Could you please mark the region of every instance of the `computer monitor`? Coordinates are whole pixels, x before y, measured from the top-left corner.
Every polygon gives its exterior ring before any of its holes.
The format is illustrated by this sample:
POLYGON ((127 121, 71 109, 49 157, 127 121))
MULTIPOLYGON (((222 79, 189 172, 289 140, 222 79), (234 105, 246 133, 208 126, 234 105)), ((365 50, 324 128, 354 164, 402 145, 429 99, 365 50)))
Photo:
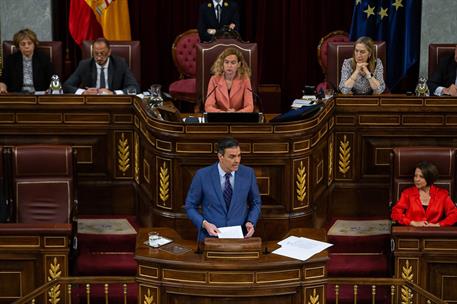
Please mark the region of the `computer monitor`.
POLYGON ((257 123, 262 122, 263 117, 262 113, 256 112, 208 112, 204 113, 204 117, 206 117, 205 121, 209 123, 257 123))

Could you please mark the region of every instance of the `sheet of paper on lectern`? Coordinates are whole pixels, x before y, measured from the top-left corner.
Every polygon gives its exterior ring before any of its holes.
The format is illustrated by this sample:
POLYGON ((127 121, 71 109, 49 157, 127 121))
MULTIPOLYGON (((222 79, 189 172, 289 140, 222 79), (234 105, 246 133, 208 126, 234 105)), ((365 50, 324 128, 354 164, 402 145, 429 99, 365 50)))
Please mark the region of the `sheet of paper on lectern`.
POLYGON ((227 227, 218 227, 218 228, 220 232, 218 235, 218 238, 234 239, 239 238, 244 238, 244 237, 241 226, 229 226, 227 227))
POLYGON ((289 257, 297 259, 304 261, 308 259, 314 255, 326 249, 332 245, 332 244, 324 242, 302 237, 291 236, 277 243, 281 246, 281 247, 273 251, 272 253, 289 257))

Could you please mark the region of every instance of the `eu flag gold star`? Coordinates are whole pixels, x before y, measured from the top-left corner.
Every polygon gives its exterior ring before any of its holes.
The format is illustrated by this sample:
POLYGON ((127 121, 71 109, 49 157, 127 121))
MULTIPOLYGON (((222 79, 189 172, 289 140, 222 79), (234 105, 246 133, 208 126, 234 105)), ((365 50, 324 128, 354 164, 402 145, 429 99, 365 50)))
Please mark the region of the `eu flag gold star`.
POLYGON ((398 7, 403 7, 402 1, 404 0, 394 0, 395 2, 391 5, 394 6, 396 9, 397 10, 400 8, 398 7))
POLYGON ((374 11, 375 7, 371 7, 369 4, 368 7, 366 10, 363 11, 367 14, 367 20, 371 15, 375 15, 374 11))
POLYGON ((387 14, 388 8, 383 8, 381 7, 379 12, 378 13, 379 17, 380 15, 381 20, 385 17, 386 17, 389 15, 387 14))
POLYGON ((360 4, 362 0, 356 0, 355 5, 356 5, 360 4))

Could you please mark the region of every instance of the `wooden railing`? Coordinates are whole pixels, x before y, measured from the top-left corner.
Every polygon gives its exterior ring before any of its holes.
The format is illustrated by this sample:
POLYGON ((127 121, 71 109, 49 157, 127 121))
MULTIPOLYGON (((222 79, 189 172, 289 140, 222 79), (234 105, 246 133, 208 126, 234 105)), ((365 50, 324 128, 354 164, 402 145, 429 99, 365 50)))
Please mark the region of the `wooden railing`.
POLYGON ((383 278, 327 278, 327 288, 335 292, 335 304, 338 304, 341 288, 344 286, 350 286, 352 290, 352 299, 354 304, 358 303, 359 289, 366 286, 371 288, 371 303, 385 303, 377 299, 379 287, 385 286, 389 288, 388 293, 388 297, 385 297, 385 300, 389 300, 392 304, 396 303, 407 304, 419 303, 432 304, 443 304, 447 303, 419 286, 412 282, 401 279, 383 278))
MULTIPOLYGON (((92 296, 91 288, 96 285, 103 285, 104 291, 104 303, 109 303, 109 297, 113 295, 110 291, 110 287, 117 284, 122 286, 122 294, 117 296, 122 296, 124 304, 127 303, 128 284, 136 283, 135 277, 120 277, 118 276, 108 277, 83 276, 85 277, 60 277, 46 283, 20 299, 14 302, 18 304, 27 303, 35 304, 36 303, 61 304, 71 304, 75 287, 80 288, 82 285, 84 289, 84 294, 78 295, 85 298, 85 303, 90 304, 93 294, 92 296)), ((138 287, 132 287, 136 289, 138 287)))
MULTIPOLYGON (((84 287, 84 294, 79 296, 84 298, 86 303, 91 303, 92 296, 91 287, 95 285, 104 285, 104 302, 109 304, 110 290, 110 286, 122 284, 122 290, 123 304, 127 303, 128 284, 135 283, 136 281, 135 277, 60 277, 43 285, 27 295, 14 302, 14 304, 36 303, 65 304, 71 304, 73 291, 75 286, 84 287)), ((422 288, 416 284, 402 279, 382 278, 326 278, 327 288, 335 292, 335 303, 337 304, 340 300, 340 291, 343 286, 350 286, 352 290, 352 300, 354 304, 357 304, 359 300, 359 291, 362 286, 368 286, 371 290, 371 303, 386 303, 377 299, 378 291, 381 286, 389 288, 388 295, 390 303, 412 304, 416 303, 435 304, 445 304, 447 303, 422 288)), ((325 302, 319 299, 305 299, 306 303, 312 303, 317 304, 325 302)))

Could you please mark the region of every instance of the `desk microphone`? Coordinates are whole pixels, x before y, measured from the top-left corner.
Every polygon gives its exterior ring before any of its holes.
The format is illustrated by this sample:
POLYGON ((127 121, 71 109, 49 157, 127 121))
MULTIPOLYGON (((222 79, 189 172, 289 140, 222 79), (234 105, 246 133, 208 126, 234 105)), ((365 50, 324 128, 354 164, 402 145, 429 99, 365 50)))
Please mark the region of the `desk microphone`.
MULTIPOLYGON (((202 254, 202 251, 200 247, 200 230, 198 230, 197 233, 197 247, 195 253, 198 254, 202 254)), ((202 229, 204 228, 199 228, 202 229)))
POLYGON ((263 112, 263 104, 259 94, 255 91, 248 87, 247 89, 252 93, 256 100, 258 100, 258 102, 259 112, 263 112))
POLYGON ((267 233, 265 227, 265 220, 266 219, 262 218, 262 222, 264 234, 265 239, 264 243, 264 247, 263 254, 268 254, 270 253, 268 249, 267 237, 267 233))
POLYGON ((210 91, 211 92, 207 94, 202 105, 203 106, 203 110, 204 110, 207 99, 213 94, 218 86, 216 84, 213 89, 210 91))

